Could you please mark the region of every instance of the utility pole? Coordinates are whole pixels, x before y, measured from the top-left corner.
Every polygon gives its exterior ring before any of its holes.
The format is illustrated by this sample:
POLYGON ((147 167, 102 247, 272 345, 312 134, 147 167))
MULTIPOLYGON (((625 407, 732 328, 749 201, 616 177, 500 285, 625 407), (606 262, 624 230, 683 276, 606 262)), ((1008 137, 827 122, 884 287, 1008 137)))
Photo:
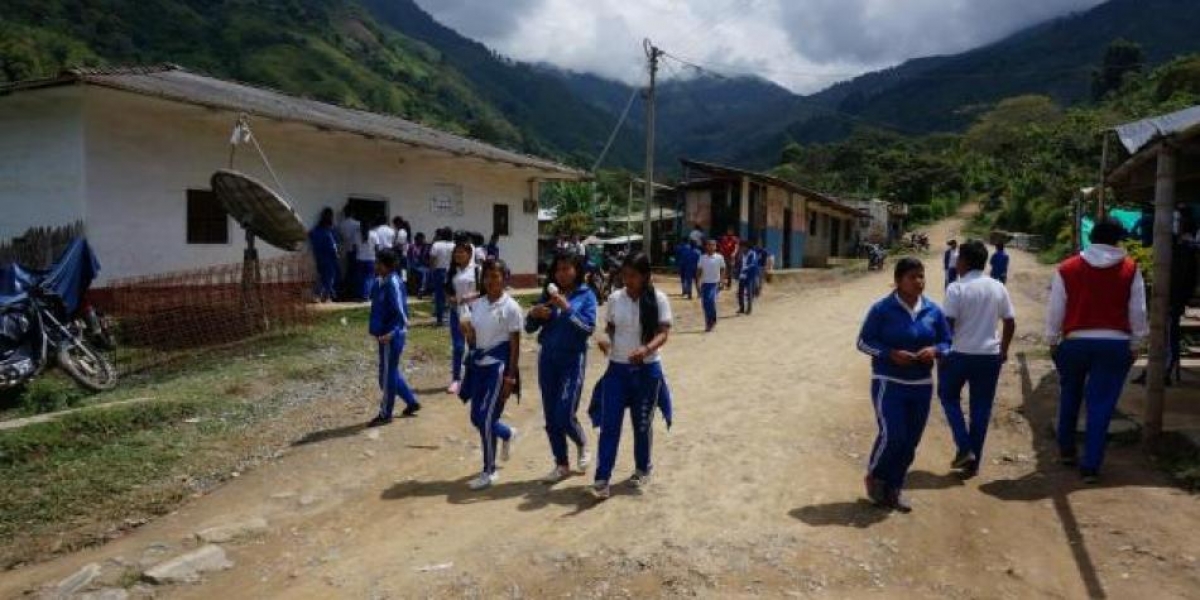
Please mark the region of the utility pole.
POLYGON ((649 39, 644 39, 644 48, 648 57, 649 75, 649 85, 646 92, 647 134, 644 219, 643 236, 643 248, 648 256, 652 256, 652 234, 651 207, 654 197, 655 137, 655 101, 657 73, 660 59, 663 55, 663 51, 654 46, 649 39))

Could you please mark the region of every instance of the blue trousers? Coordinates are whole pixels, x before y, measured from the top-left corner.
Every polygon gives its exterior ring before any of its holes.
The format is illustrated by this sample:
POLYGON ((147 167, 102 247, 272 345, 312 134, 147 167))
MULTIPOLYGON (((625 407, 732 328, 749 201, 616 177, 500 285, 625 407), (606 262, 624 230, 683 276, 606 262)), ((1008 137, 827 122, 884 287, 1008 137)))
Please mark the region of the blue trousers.
POLYGON ((445 322, 445 315, 447 307, 446 293, 445 289, 447 277, 447 269, 432 269, 429 273, 429 284, 432 288, 434 303, 434 315, 437 326, 442 326, 445 322))
POLYGON ((319 299, 333 299, 337 297, 337 288, 340 277, 340 270, 338 262, 338 258, 335 254, 328 256, 320 256, 316 257, 316 263, 318 274, 318 279, 317 292, 319 299))
POLYGON ((556 352, 543 348, 539 355, 538 377, 547 434, 556 465, 569 466, 568 440, 581 447, 586 444, 586 435, 577 415, 583 388, 586 362, 586 352, 578 353, 556 352))
POLYGON ((717 301, 719 290, 719 284, 715 283, 705 283, 701 285, 701 297, 703 310, 705 317, 706 329, 710 329, 715 326, 717 319, 717 301))
POLYGON ((680 269, 680 274, 682 289, 682 295, 688 299, 692 299, 695 286, 696 270, 693 268, 687 268, 685 267, 680 269))
POLYGON ((610 481, 620 443, 624 415, 628 408, 634 437, 635 469, 648 474, 652 468, 651 456, 653 435, 653 416, 663 384, 662 369, 659 363, 642 365, 622 364, 610 362, 603 383, 600 426, 595 482, 610 481))
POLYGON ((998 355, 973 355, 952 353, 940 364, 938 394, 956 445, 958 452, 972 452, 978 461, 982 461, 982 452, 987 434, 1002 364, 998 355), (961 403, 963 386, 969 386, 969 424, 964 415, 961 403))
POLYGON ((379 412, 379 416, 386 419, 392 419, 396 396, 402 398, 406 405, 411 406, 417 404, 417 399, 405 379, 400 365, 400 361, 406 342, 406 331, 396 331, 389 343, 378 343, 379 364, 378 369, 379 383, 382 393, 379 412))
POLYGON ((929 384, 908 385, 875 378, 872 382, 872 395, 879 432, 872 449, 868 471, 870 476, 885 483, 892 490, 902 489, 908 471, 911 466, 926 425, 932 402, 933 386, 929 384))
POLYGON ((480 385, 476 386, 471 398, 471 421, 480 434, 483 461, 482 465, 484 473, 494 473, 496 469, 496 460, 498 441, 511 439, 512 431, 501 419, 505 406, 505 401, 500 398, 502 389, 505 366, 503 362, 491 365, 477 366, 480 385))
POLYGON ((353 291, 357 296, 358 300, 367 301, 370 297, 371 286, 375 276, 375 261, 356 260, 356 276, 354 281, 355 285, 353 291))
POLYGON ((452 361, 451 368, 453 381, 461 381, 466 348, 466 342, 460 326, 459 311, 452 308, 449 312, 449 325, 452 349, 452 361))
POLYGON ((752 313, 753 302, 756 294, 756 283, 757 279, 755 275, 751 274, 738 279, 738 299, 739 311, 749 314, 752 313))
POLYGON ((1129 340, 1070 339, 1061 343, 1054 358, 1060 380, 1059 422, 1057 436, 1060 449, 1067 454, 1073 454, 1076 448, 1076 427, 1081 406, 1086 404, 1087 414, 1084 452, 1080 461, 1080 467, 1085 470, 1099 470, 1103 462, 1109 426, 1133 360, 1129 340))

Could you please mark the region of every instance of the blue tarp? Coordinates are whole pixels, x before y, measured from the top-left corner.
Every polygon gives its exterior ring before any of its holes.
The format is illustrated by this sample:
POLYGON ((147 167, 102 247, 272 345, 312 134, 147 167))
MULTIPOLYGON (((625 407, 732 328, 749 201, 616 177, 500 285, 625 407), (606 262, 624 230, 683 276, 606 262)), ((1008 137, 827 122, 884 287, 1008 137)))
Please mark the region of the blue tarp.
POLYGON ((8 305, 23 300, 30 287, 37 285, 62 298, 68 314, 74 314, 82 304, 84 294, 101 270, 99 261, 84 237, 73 240, 50 269, 42 271, 30 269, 14 264, 0 266, 0 306, 8 305))
MULTIPOLYGON (((1127 233, 1132 233, 1142 214, 1140 210, 1130 209, 1113 209, 1109 211, 1109 215, 1119 221, 1125 229, 1127 233)), ((1085 216, 1082 220, 1080 231, 1080 239, 1083 249, 1091 246, 1090 235, 1094 225, 1094 219, 1089 216, 1085 216)))

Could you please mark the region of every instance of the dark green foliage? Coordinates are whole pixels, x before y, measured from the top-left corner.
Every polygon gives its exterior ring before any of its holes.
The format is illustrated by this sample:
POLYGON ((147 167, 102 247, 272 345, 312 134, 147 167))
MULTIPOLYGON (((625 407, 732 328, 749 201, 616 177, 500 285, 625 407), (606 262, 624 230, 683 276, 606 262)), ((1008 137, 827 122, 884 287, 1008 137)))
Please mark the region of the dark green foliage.
POLYGON ((1127 77, 1143 73, 1145 66, 1146 57, 1144 51, 1139 44, 1123 39, 1117 39, 1112 42, 1106 50, 1100 69, 1093 73, 1092 96, 1094 100, 1102 100, 1111 93, 1119 90, 1124 84, 1127 77))

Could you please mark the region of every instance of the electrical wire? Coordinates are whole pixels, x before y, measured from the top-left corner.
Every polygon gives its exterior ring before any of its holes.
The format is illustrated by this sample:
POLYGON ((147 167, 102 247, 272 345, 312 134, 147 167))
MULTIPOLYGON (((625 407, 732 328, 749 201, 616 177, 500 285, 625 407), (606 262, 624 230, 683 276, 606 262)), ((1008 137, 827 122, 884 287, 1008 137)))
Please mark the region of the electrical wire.
POLYGON ((625 122, 636 99, 641 89, 635 85, 632 90, 628 101, 616 125, 612 131, 601 153, 591 168, 590 172, 595 173, 606 157, 625 122))

